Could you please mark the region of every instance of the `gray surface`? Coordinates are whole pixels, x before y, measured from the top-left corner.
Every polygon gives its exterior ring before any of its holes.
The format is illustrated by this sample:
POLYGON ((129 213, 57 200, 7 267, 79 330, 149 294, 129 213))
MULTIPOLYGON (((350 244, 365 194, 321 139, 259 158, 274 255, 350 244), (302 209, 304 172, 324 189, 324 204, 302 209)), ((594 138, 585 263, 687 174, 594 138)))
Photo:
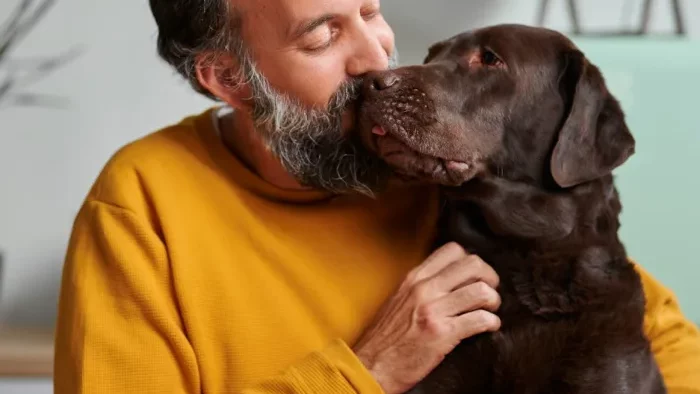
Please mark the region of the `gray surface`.
POLYGON ((50 379, 15 379, 1 378, 0 376, 0 393, 5 394, 49 394, 53 393, 53 387, 50 379))

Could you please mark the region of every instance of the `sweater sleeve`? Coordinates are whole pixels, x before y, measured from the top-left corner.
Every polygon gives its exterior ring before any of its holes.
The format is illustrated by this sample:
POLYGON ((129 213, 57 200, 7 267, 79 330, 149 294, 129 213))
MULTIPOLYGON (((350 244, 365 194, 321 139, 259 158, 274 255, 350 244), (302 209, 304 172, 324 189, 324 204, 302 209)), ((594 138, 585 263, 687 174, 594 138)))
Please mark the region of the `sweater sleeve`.
POLYGON ((83 205, 76 218, 67 251, 60 292, 56 336, 54 371, 54 388, 56 393, 132 393, 141 392, 196 393, 199 388, 199 378, 194 353, 184 333, 173 293, 166 249, 154 228, 132 211, 102 202, 90 200, 83 205))
POLYGON ((310 354, 298 363, 289 367, 276 376, 264 380, 249 389, 243 390, 242 394, 297 393, 302 394, 330 393, 349 394, 353 393, 362 394, 383 394, 383 390, 347 345, 341 339, 336 339, 324 349, 310 354))
POLYGON ((645 330, 651 342, 652 349, 668 389, 668 394, 700 394, 700 331, 697 326, 690 321, 683 315, 676 297, 672 292, 649 274, 642 267, 636 266, 641 276, 647 300, 645 323, 645 330))
MULTIPOLYGON (((200 393, 201 384, 195 352, 187 338, 178 309, 166 248, 155 225, 128 209, 97 201, 87 201, 76 217, 65 260, 59 299, 54 366, 54 389, 56 393, 200 393)), ((383 393, 380 387, 343 341, 335 340, 324 349, 312 353, 280 373, 262 380, 253 387, 241 390, 241 394, 383 393)))

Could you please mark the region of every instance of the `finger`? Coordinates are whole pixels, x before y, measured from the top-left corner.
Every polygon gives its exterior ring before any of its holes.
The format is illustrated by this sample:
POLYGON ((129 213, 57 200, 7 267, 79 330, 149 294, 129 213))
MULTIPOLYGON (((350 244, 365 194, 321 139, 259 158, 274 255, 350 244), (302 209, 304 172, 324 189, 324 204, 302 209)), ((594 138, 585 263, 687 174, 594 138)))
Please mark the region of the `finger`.
POLYGON ((501 325, 501 321, 499 317, 492 313, 482 309, 463 314, 452 318, 452 324, 454 324, 454 331, 460 341, 462 340, 484 332, 492 332, 498 330, 501 325))
POLYGON ((462 246, 455 242, 450 242, 437 249, 430 255, 418 266, 414 268, 415 274, 415 280, 418 281, 431 277, 443 269, 450 264, 469 255, 462 246))
POLYGON ((429 279, 432 287, 446 292, 450 292, 458 288, 466 286, 480 281, 485 283, 492 288, 497 288, 499 283, 499 277, 495 270, 476 255, 468 255, 460 260, 450 263, 434 276, 429 279))
POLYGON ((451 317, 481 309, 496 313, 501 304, 501 298, 497 291, 484 282, 479 281, 475 283, 462 287, 441 297, 430 303, 429 307, 436 316, 447 316, 451 317))

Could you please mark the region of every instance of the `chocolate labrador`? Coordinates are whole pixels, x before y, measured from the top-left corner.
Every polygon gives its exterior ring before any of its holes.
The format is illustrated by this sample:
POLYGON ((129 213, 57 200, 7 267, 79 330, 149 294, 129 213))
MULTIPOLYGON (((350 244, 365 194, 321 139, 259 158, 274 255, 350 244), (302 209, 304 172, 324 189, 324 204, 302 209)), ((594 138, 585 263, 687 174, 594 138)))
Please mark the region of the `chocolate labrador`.
POLYGON ((498 313, 502 321, 501 330, 466 339, 415 389, 423 393, 636 393, 665 393, 665 386, 643 330, 645 300, 641 282, 618 236, 620 203, 611 173, 634 153, 635 143, 618 102, 608 90, 600 70, 568 39, 556 31, 519 25, 498 25, 460 34, 431 46, 424 64, 369 74, 366 79, 360 119, 362 140, 404 179, 443 184, 444 205, 438 243, 456 241, 494 267, 500 277, 501 306, 498 313))

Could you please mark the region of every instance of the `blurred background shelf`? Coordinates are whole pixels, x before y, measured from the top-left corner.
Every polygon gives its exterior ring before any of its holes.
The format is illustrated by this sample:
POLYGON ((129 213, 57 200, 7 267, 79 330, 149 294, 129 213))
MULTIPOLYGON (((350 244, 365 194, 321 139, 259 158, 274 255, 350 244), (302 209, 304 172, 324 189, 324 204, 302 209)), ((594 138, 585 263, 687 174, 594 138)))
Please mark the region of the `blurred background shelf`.
POLYGON ((51 378, 53 369, 53 353, 54 349, 53 338, 54 332, 52 328, 33 328, 0 326, 0 378, 38 377, 51 378))

